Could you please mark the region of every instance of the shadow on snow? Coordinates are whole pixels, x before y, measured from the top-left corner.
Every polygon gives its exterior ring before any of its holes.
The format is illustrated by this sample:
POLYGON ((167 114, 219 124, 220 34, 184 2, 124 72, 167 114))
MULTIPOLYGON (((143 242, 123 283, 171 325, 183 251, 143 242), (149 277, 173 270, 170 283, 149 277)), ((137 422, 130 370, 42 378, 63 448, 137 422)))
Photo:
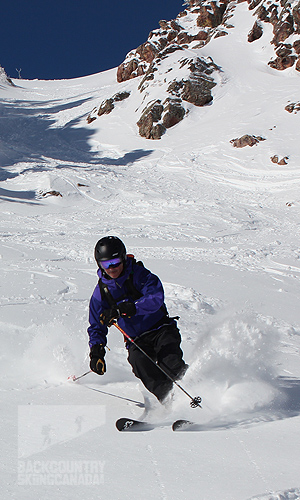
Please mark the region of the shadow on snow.
POLYGON ((30 200, 35 200, 36 198, 36 192, 34 191, 14 191, 1 188, 0 189, 0 199, 13 202, 17 201, 22 203, 23 202, 27 203, 29 199, 30 200))
POLYGON ((56 122, 51 115, 70 109, 77 108, 93 98, 89 97, 68 103, 58 104, 58 100, 41 102, 23 101, 5 101, 0 104, 0 182, 15 175, 3 168, 22 161, 39 160, 43 157, 47 157, 64 162, 75 162, 121 166, 125 166, 151 154, 153 150, 135 150, 126 154, 120 158, 101 158, 98 153, 91 151, 89 141, 92 137, 94 132, 85 127, 78 126, 84 114, 60 127, 56 126, 56 122))

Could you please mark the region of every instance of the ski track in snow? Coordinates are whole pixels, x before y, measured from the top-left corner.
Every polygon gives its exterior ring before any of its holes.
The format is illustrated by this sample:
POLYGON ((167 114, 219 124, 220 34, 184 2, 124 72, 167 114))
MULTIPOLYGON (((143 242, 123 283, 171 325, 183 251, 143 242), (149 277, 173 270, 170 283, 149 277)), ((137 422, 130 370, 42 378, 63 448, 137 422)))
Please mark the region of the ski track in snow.
POLYGON ((299 500, 300 496, 300 489, 298 488, 294 488, 292 489, 280 492, 276 492, 266 495, 261 495, 253 497, 252 496, 250 500, 299 500))
MULTIPOLYGON (((96 487, 25 486, 22 490, 22 500, 45 499, 93 498, 101 491, 106 498, 146 498, 176 499, 198 497, 202 500, 299 500, 300 345, 299 288, 300 262, 299 239, 299 144, 293 140, 300 118, 283 110, 289 100, 298 100, 299 79, 265 69, 267 27, 264 36, 253 45, 244 45, 246 52, 230 51, 236 35, 225 37, 226 50, 221 54, 215 39, 205 48, 224 69, 221 86, 216 87, 213 106, 190 110, 188 119, 172 129, 158 142, 138 138, 135 121, 128 112, 142 106, 133 81, 117 84, 114 70, 81 79, 57 82, 19 81, 14 88, 1 84, 0 151, 0 175, 1 233, 0 268, 1 393, 6 411, 3 418, 4 470, 6 484, 2 498, 21 498, 16 482, 17 454, 17 408, 35 405, 51 409, 52 405, 99 405, 106 409, 106 425, 39 450, 31 456, 38 460, 105 460, 104 484, 96 487), (175 389, 171 418, 152 401, 146 415, 154 422, 165 424, 152 431, 123 436, 115 432, 113 422, 122 415, 137 419, 144 407, 141 387, 130 371, 120 333, 110 329, 107 358, 108 369, 104 379, 90 373, 75 384, 65 382, 70 374, 80 375, 88 370, 87 323, 88 301, 97 280, 92 250, 98 238, 109 233, 123 238, 129 251, 163 279, 170 315, 178 315, 185 360, 191 365, 181 384, 193 395, 203 397, 203 410, 190 410, 186 396, 175 389), (85 120, 88 113, 104 99, 121 90, 132 90, 131 98, 115 112, 88 126, 85 120), (267 136, 267 140, 252 148, 234 149, 228 141, 246 132, 267 136), (198 432, 171 433, 169 423, 177 418, 190 418, 198 424, 198 432), (270 155, 290 156, 288 165, 281 167, 270 162, 270 155), (50 191, 57 191, 63 196, 51 196, 50 191)), ((247 6, 240 5, 234 14, 241 31, 254 23, 250 13, 242 20, 247 6)))

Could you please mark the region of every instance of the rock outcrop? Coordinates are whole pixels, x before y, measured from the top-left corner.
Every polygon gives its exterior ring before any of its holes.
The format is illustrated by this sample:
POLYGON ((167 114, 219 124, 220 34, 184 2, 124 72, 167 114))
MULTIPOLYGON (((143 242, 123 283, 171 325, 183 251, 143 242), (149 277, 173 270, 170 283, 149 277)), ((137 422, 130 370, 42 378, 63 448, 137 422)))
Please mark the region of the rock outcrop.
POLYGON ((160 138, 168 129, 177 124, 186 116, 189 109, 188 105, 205 106, 213 101, 212 89, 216 86, 215 74, 220 73, 220 68, 209 58, 200 58, 197 54, 193 57, 190 49, 202 47, 207 44, 212 37, 226 35, 223 22, 226 18, 226 10, 230 0, 224 0, 219 3, 206 0, 189 2, 187 9, 180 13, 175 20, 168 21, 164 20, 159 22, 160 28, 151 32, 147 41, 129 53, 123 63, 117 69, 117 82, 123 82, 143 75, 137 87, 146 98, 150 88, 161 87, 159 99, 154 102, 150 100, 143 108, 137 123, 140 135, 153 139, 160 138), (187 16, 192 16, 193 21, 188 27, 185 21, 187 16), (162 110, 159 118, 158 110, 162 110), (177 52, 177 57, 172 56, 177 52), (179 79, 178 74, 183 75, 179 79), (174 71, 175 67, 178 71, 174 71))
POLYGON ((205 45, 212 37, 217 35, 220 31, 225 32, 223 28, 218 29, 226 19, 225 12, 230 0, 224 0, 220 2, 204 0, 204 1, 189 2, 189 7, 178 15, 176 20, 167 21, 163 20, 159 22, 160 28, 150 32, 148 40, 137 48, 129 53, 122 64, 118 67, 117 74, 117 81, 121 82, 146 74, 149 66, 154 60, 164 58, 169 54, 187 48, 205 45), (194 25, 191 31, 185 26, 184 19, 189 14, 193 15, 194 25))
POLYGON ((94 108, 87 118, 87 122, 90 123, 97 119, 97 116, 102 116, 102 115, 111 113, 112 111, 115 107, 115 103, 118 102, 122 101, 126 99, 130 96, 130 92, 122 92, 115 94, 113 97, 106 99, 100 104, 99 108, 94 108))
POLYGON ((290 113, 294 113, 296 114, 299 110, 300 112, 300 102, 296 102, 298 103, 291 103, 286 106, 285 109, 287 111, 290 113))
POLYGON ((300 67, 299 56, 299 51, 295 50, 300 46, 300 39, 296 41, 293 45, 284 42, 292 35, 300 34, 300 1, 297 3, 286 0, 276 0, 270 1, 254 0, 248 1, 250 10, 255 9, 254 14, 257 18, 248 36, 248 41, 253 42, 262 36, 263 32, 263 23, 270 23, 273 28, 273 38, 271 41, 275 48, 276 57, 269 62, 270 67, 281 71, 293 66, 297 60, 295 67, 298 71, 300 67))
POLYGON ((160 139, 162 135, 166 132, 166 129, 175 125, 183 119, 185 115, 185 110, 181 105, 181 100, 174 98, 167 98, 162 104, 160 100, 158 100, 152 103, 144 109, 140 118, 137 123, 140 135, 148 139, 160 139))
POLYGON ((281 166, 283 165, 287 165, 288 164, 287 160, 290 158, 288 157, 287 156, 280 159, 279 159, 278 155, 275 155, 270 158, 272 162, 281 166))
MULTIPOLYGON (((193 106, 199 107, 213 104, 214 87, 222 80, 222 69, 210 57, 201 55, 200 49, 205 48, 205 54, 210 52, 206 46, 214 39, 228 35, 233 26, 230 21, 239 3, 246 2, 254 18, 252 29, 244 36, 249 43, 254 44, 263 36, 266 24, 272 25, 272 35, 269 41, 274 49, 274 56, 268 63, 269 67, 278 71, 284 71, 290 67, 300 72, 300 0, 186 0, 184 10, 173 20, 160 20, 158 29, 151 31, 147 40, 135 49, 129 52, 117 70, 117 82, 123 84, 137 78, 137 88, 140 93, 141 99, 136 111, 137 115, 136 120, 140 135, 148 139, 158 139, 170 129, 178 124, 186 117, 193 106)), ((86 118, 89 123, 101 116, 112 112, 117 101, 116 96, 108 97, 86 118)), ((242 138, 231 141, 235 147, 244 147, 239 144, 251 146, 263 138, 247 135, 242 138)))
POLYGON ((251 147, 262 141, 266 139, 260 136, 257 136, 246 134, 239 138, 233 139, 230 142, 234 147, 238 148, 242 148, 246 146, 250 146, 251 147))

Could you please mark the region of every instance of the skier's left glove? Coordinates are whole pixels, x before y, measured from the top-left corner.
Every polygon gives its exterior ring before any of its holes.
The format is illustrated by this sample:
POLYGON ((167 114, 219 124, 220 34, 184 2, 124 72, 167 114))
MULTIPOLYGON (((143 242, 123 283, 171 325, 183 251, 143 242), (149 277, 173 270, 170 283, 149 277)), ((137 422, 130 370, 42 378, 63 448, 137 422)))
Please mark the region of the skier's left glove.
POLYGON ((127 301, 125 301, 118 304, 118 308, 120 315, 120 317, 129 318, 135 315, 136 313, 136 307, 134 303, 127 301))

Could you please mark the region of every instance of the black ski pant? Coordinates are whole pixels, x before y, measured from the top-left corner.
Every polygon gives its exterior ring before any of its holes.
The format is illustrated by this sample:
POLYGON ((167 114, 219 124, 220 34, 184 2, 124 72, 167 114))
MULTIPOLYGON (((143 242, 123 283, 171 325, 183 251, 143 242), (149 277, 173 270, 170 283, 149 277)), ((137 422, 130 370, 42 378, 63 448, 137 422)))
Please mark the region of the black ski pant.
POLYGON ((140 379, 146 388, 158 398, 161 402, 172 388, 173 382, 155 365, 157 364, 174 379, 177 380, 187 367, 182 358, 183 353, 180 347, 181 337, 178 329, 175 323, 169 325, 165 325, 157 330, 148 332, 135 339, 135 344, 129 344, 128 360, 136 377, 140 379), (146 352, 154 362, 149 359, 138 349, 137 345, 146 352))

